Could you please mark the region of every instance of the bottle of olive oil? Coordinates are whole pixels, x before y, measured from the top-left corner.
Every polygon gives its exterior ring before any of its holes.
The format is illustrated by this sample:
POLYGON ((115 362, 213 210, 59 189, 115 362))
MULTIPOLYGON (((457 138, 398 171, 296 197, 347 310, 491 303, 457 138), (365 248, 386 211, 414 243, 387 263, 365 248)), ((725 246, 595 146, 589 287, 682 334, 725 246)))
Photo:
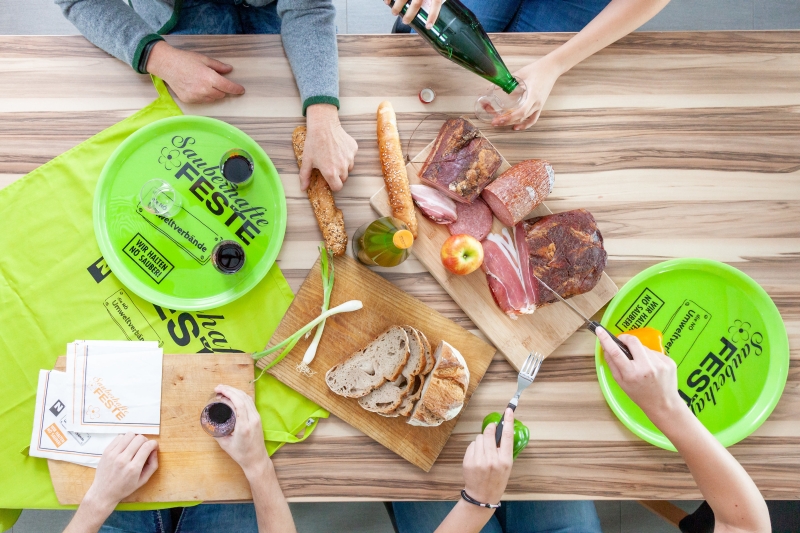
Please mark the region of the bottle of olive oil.
POLYGON ((400 264, 408 257, 409 251, 413 243, 413 236, 405 223, 395 217, 384 217, 361 226, 355 233, 352 240, 353 254, 363 264, 371 266, 393 267, 400 264))
MULTIPOLYGON (((410 24, 439 54, 479 75, 498 86, 506 93, 511 94, 519 83, 511 74, 490 39, 473 13, 458 0, 446 0, 441 6, 439 16, 431 29, 426 29, 427 12, 421 8, 410 24)), ((406 2, 400 13, 405 14, 410 2, 406 2)))

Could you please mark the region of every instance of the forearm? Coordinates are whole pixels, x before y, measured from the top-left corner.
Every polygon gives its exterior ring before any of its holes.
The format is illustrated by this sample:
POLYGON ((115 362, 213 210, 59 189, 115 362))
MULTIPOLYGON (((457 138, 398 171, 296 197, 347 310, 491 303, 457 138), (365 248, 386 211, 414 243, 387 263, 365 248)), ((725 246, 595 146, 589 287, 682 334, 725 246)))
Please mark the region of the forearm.
POLYGON ((667 4, 670 0, 612 0, 596 17, 577 34, 563 45, 547 55, 544 59, 553 64, 559 75, 569 70, 583 60, 635 30, 653 17, 667 4))
POLYGON ((334 105, 339 108, 338 91, 338 57, 335 21, 335 9, 330 0, 278 0, 278 13, 282 19, 281 34, 285 52, 288 58, 300 93, 304 114, 308 106, 321 103, 334 105))
POLYGON ((99 0, 55 0, 65 16, 90 42, 139 71, 139 65, 142 52, 147 43, 161 38, 126 2, 99 0))
POLYGON ((435 533, 478 533, 491 518, 494 513, 494 510, 476 506, 460 499, 456 505, 437 529, 435 533))
POLYGON ((662 416, 651 418, 656 425, 674 445, 685 461, 702 494, 714 512, 717 533, 731 527, 741 531, 766 533, 770 531, 770 521, 766 504, 758 488, 744 469, 732 455, 717 441, 684 404, 677 400, 675 407, 665 411, 662 416))
POLYGON ((295 533, 296 531, 290 509, 279 485, 276 474, 270 461, 264 464, 245 472, 250 485, 257 517, 259 533, 295 533))
POLYGON ((114 506, 100 503, 92 496, 87 494, 81 503, 72 519, 63 533, 97 533, 113 510, 114 506))

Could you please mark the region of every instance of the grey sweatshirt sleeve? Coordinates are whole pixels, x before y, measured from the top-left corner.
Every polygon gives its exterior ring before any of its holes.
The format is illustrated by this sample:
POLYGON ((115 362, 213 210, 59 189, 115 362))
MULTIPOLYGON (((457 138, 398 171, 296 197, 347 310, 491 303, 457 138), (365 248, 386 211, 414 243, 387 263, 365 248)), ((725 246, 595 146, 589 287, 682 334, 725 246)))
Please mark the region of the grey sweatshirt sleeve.
POLYGON ((150 42, 163 39, 126 3, 120 0, 54 0, 68 20, 91 42, 108 53, 130 65, 138 72, 146 73, 140 63, 142 53, 150 42))
POLYGON ((314 104, 325 103, 339 107, 338 92, 338 55, 335 22, 335 9, 331 0, 278 0, 277 10, 281 20, 281 32, 284 49, 288 57, 303 103, 303 115, 305 115, 307 107, 314 104))

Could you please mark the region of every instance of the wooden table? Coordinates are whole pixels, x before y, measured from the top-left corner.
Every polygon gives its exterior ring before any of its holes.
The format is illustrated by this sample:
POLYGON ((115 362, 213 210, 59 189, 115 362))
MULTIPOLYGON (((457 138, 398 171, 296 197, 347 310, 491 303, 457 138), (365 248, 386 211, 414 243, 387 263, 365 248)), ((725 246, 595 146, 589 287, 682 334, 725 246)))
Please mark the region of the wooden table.
MULTIPOLYGON (((756 279, 774 299, 788 327, 792 358, 786 391, 772 415, 754 435, 731 448, 767 498, 800 498, 800 125, 800 33, 793 32, 636 33, 591 58, 559 80, 536 127, 523 133, 489 131, 488 135, 512 163, 530 157, 547 157, 557 171, 556 187, 547 204, 556 212, 585 206, 594 214, 603 232, 610 257, 607 271, 620 286, 642 269, 668 258, 695 256, 727 261, 756 279)), ((508 489, 508 498, 580 498, 693 499, 701 497, 679 456, 639 441, 613 417, 595 381, 592 334, 580 330, 548 359, 517 413, 531 427, 532 443, 517 462, 508 489)), ((0 186, 4 186, 95 133, 133 113, 156 97, 149 80, 77 37, 0 37, 0 186)), ((404 147, 418 122, 432 112, 468 113, 485 82, 435 55, 421 40, 412 36, 347 36, 339 36, 343 127, 360 143, 355 169, 337 201, 345 213, 348 232, 375 217, 366 200, 382 185, 376 150, 375 113, 379 101, 390 99, 397 111, 404 147), (424 87, 433 87, 438 95, 433 105, 423 106, 416 95, 424 87)), ((337 419, 325 420, 305 444, 287 446, 274 457, 282 487, 291 500, 454 498, 461 483, 461 459, 484 414, 502 407, 515 389, 511 367, 498 355, 433 469, 428 475, 337 419)), ((244 130, 261 144, 280 170, 288 199, 289 223, 279 265, 295 290, 316 258, 319 235, 306 196, 299 191, 296 165, 289 140, 292 129, 302 122, 298 94, 277 36, 167 38, 176 45, 211 55, 234 65, 233 79, 246 85, 247 94, 211 106, 183 106, 186 112, 218 117, 244 130)), ((413 258, 383 276, 474 332, 478 331, 427 272, 413 258)), ((512 71, 564 42, 569 35, 507 35, 494 38, 512 71)), ((408 151, 415 154, 434 136, 442 117, 431 117, 416 133, 408 151)))

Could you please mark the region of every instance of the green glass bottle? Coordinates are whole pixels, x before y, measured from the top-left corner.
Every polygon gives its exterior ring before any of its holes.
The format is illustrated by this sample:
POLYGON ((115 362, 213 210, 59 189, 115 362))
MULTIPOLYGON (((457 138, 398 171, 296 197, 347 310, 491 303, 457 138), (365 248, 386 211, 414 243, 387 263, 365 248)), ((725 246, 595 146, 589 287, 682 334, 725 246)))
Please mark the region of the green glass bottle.
MULTIPOLYGON (((427 13, 421 9, 410 24, 441 55, 490 81, 507 93, 512 93, 519 83, 511 74, 490 39, 473 13, 458 0, 447 0, 442 4, 438 18, 431 29, 426 29, 427 13)), ((407 2, 400 12, 405 15, 408 6, 407 2)))
POLYGON ((413 243, 413 237, 406 224, 398 219, 391 217, 382 217, 370 223, 365 224, 356 230, 352 240, 353 254, 362 263, 371 266, 394 267, 403 262, 408 256, 409 250, 413 243))

